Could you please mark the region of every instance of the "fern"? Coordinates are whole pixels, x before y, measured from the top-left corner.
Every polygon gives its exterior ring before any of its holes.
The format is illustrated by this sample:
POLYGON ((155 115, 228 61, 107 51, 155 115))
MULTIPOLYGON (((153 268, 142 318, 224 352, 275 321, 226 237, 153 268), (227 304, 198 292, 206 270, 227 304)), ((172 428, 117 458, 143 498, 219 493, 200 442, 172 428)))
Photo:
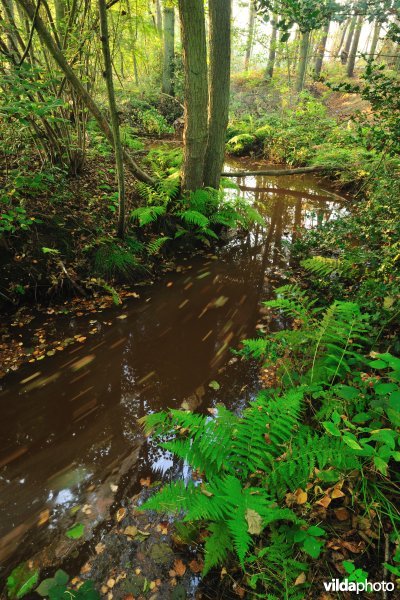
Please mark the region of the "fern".
POLYGON ((180 216, 184 222, 190 225, 199 227, 200 228, 206 228, 209 224, 209 219, 205 215, 198 211, 194 210, 187 210, 180 213, 180 216))
POLYGON ((133 220, 137 219, 140 226, 143 227, 158 220, 159 217, 165 215, 166 211, 166 206, 147 206, 145 207, 140 207, 136 209, 131 212, 131 217, 133 220))
POLYGON ((150 255, 154 255, 159 253, 161 249, 167 241, 171 239, 169 236, 162 236, 153 240, 147 244, 147 250, 150 255))
POLYGON ((352 273, 353 269, 352 263, 351 263, 345 259, 340 259, 328 258, 320 256, 317 256, 301 261, 301 265, 308 271, 319 277, 326 277, 334 275, 348 276, 352 273))

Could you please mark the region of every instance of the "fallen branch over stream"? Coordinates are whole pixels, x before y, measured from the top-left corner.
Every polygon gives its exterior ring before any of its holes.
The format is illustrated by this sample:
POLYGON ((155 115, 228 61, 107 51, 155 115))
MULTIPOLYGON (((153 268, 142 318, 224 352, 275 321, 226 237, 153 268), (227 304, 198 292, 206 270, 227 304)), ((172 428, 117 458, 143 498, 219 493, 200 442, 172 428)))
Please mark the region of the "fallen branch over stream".
POLYGON ((241 171, 223 172, 222 175, 224 177, 236 177, 259 176, 276 176, 293 175, 320 172, 324 170, 322 167, 311 167, 302 167, 290 169, 270 169, 254 171, 241 171))

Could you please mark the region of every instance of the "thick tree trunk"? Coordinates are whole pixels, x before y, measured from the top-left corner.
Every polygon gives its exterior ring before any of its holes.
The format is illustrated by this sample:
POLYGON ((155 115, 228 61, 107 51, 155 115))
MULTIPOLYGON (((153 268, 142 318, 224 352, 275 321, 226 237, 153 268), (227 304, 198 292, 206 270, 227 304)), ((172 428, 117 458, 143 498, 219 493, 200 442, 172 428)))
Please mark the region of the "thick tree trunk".
POLYGON ((181 25, 181 35, 183 51, 185 112, 184 141, 184 156, 182 178, 182 189, 187 190, 194 190, 203 187, 204 165, 208 134, 207 125, 208 117, 207 113, 208 99, 207 66, 206 39, 205 27, 204 4, 203 0, 179 0, 179 9, 181 25))
POLYGON ((246 72, 248 69, 253 45, 255 22, 255 17, 256 13, 255 4, 254 0, 250 0, 249 7, 249 18, 247 39, 246 46, 245 56, 244 69, 246 72))
POLYGON ((381 23, 377 22, 376 20, 374 27, 372 39, 371 44, 369 50, 369 56, 370 58, 374 58, 376 53, 379 40, 379 36, 381 28, 381 23))
POLYGON ((325 53, 326 47, 329 31, 330 23, 327 23, 324 27, 322 37, 318 45, 317 55, 315 63, 315 73, 316 77, 320 77, 324 57, 325 53))
POLYGON ((224 162, 226 129, 228 122, 230 87, 231 24, 231 0, 209 0, 209 45, 210 49, 209 64, 209 103, 208 126, 208 141, 205 159, 204 178, 204 185, 215 188, 219 187, 221 170, 224 162))
POLYGON ((363 18, 360 14, 357 19, 355 30, 350 52, 347 65, 347 77, 353 77, 356 58, 363 22, 363 18))
POLYGON ((309 45, 310 39, 310 31, 301 32, 300 48, 299 62, 298 63, 296 81, 296 92, 301 92, 303 88, 304 84, 305 77, 307 65, 309 45))
POLYGON ((155 0, 155 5, 156 17, 155 22, 156 20, 156 27, 159 33, 161 34, 162 30, 162 13, 160 0, 155 0))
MULTIPOLYGON (((84 86, 68 63, 64 55, 56 45, 49 31, 46 27, 41 17, 37 16, 35 20, 35 28, 44 44, 55 61, 87 108, 96 120, 100 128, 112 146, 114 147, 114 139, 111 127, 92 97, 84 86)), ((128 153, 124 151, 123 156, 126 163, 131 172, 140 180, 151 185, 155 185, 153 179, 139 167, 128 153)), ((30 0, 17 0, 19 4, 24 10, 32 22, 35 14, 35 7, 30 0)))
POLYGON ((357 20, 357 16, 353 16, 350 22, 349 29, 345 45, 343 50, 341 54, 341 60, 343 64, 346 64, 347 62, 350 50, 352 44, 353 36, 355 29, 357 20))
POLYGON ((125 230, 125 189, 123 163, 123 152, 121 143, 118 117, 115 96, 112 73, 112 64, 109 41, 106 0, 98 0, 100 23, 100 31, 103 55, 104 63, 104 75, 106 82, 114 145, 115 156, 118 187, 119 208, 118 215, 118 236, 123 238, 125 230))
POLYGON ((266 69, 265 74, 265 78, 268 80, 272 80, 275 63, 276 54, 277 34, 277 25, 276 27, 278 17, 275 13, 272 18, 272 22, 271 23, 272 27, 269 48, 268 60, 266 69))
POLYGON ((163 32, 163 45, 164 49, 163 56, 163 64, 162 87, 163 93, 173 96, 174 94, 174 43, 175 17, 174 8, 165 7, 163 14, 164 29, 163 32))

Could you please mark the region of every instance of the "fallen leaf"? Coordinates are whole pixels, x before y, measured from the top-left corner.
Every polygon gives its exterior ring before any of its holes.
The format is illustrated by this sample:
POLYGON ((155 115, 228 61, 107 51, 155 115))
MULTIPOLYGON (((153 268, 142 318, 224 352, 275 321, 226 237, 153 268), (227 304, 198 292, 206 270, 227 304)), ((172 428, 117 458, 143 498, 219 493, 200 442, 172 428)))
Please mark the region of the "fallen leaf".
POLYGON ((220 389, 220 385, 216 380, 212 380, 208 385, 209 385, 209 387, 216 391, 220 389))
POLYGON ((111 491, 114 493, 118 491, 118 485, 112 484, 111 482, 110 487, 111 491))
POLYGON ((345 495, 340 489, 336 488, 334 488, 331 494, 331 498, 334 499, 342 497, 346 496, 345 495))
POLYGON ((50 512, 49 509, 46 509, 39 514, 38 525, 39 526, 43 525, 44 524, 48 521, 50 516, 50 512))
POLYGON ((101 554, 105 549, 105 544, 104 544, 100 542, 95 546, 95 550, 96 554, 101 554))
POLYGON ((307 501, 308 497, 307 493, 300 488, 298 489, 297 489, 294 495, 295 495, 296 503, 299 505, 305 504, 307 501))
POLYGON ((134 525, 130 525, 132 526, 127 526, 124 531, 124 534, 130 537, 134 537, 136 536, 138 532, 138 528, 134 525))
POLYGON ((127 318, 127 315, 126 314, 123 314, 116 317, 118 318, 116 319, 123 320, 127 318))
POLYGON ((353 553, 357 554, 362 552, 365 548, 365 543, 363 542, 356 543, 345 541, 341 541, 341 545, 348 550, 353 553))
POLYGON ((327 508, 331 502, 331 498, 328 496, 324 496, 324 497, 317 501, 316 504, 317 504, 324 507, 325 508, 327 508))
POLYGON ((300 585, 304 583, 305 583, 306 579, 306 575, 303 571, 296 579, 294 583, 295 586, 300 585))
POLYGON ((83 343, 87 338, 84 336, 78 336, 80 337, 76 338, 76 341, 80 343, 83 343))
POLYGON ((204 566, 202 562, 195 559, 193 559, 189 564, 189 566, 192 572, 196 574, 202 571, 204 566))
POLYGON ((262 517, 257 512, 252 509, 247 509, 245 515, 246 520, 248 525, 248 533, 258 535, 263 531, 263 524, 262 517))
POLYGON ((344 521, 348 519, 349 519, 350 515, 349 511, 344 507, 340 507, 335 509, 334 510, 336 518, 340 521, 344 521))
POLYGON ((116 515, 115 517, 117 522, 119 522, 126 516, 126 512, 127 512, 125 508, 122 507, 117 510, 116 515))
POLYGON ((177 576, 181 577, 185 574, 186 570, 186 566, 181 559, 176 559, 174 562, 174 567, 173 565, 174 571, 175 571, 177 576))
POLYGON ((146 477, 148 478, 141 478, 140 481, 140 485, 144 487, 149 487, 151 482, 150 477, 146 477))

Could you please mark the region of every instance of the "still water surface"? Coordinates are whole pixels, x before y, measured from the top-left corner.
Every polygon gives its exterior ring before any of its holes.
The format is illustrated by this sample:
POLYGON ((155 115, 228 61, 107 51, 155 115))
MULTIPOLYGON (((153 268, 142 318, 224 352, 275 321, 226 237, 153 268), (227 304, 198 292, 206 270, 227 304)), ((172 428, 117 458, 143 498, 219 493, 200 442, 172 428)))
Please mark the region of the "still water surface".
POLYGON ((237 346, 242 338, 253 336, 260 317, 260 302, 272 296, 291 260, 287 242, 299 234, 300 227, 313 228, 345 211, 343 204, 312 176, 289 176, 285 177, 250 177, 234 180, 240 187, 240 194, 254 204, 265 218, 265 227, 257 226, 248 235, 234 238, 215 254, 182 261, 177 271, 151 286, 140 289, 140 299, 134 300, 122 311, 126 318, 118 319, 116 310, 98 317, 101 332, 86 344, 24 368, 4 380, 0 389, 0 565, 6 565, 28 557, 54 536, 73 507, 85 502, 88 490, 95 495, 97 487, 140 445, 141 449, 135 472, 136 477, 151 476, 152 480, 173 478, 180 466, 149 443, 144 443, 137 419, 153 411, 168 407, 181 407, 202 411, 222 401, 230 408, 240 409, 253 394, 255 379, 250 367, 232 359, 230 348, 237 346), (221 386, 216 392, 207 385, 217 379, 221 386), (102 327, 103 320, 113 320, 113 327, 102 327))

